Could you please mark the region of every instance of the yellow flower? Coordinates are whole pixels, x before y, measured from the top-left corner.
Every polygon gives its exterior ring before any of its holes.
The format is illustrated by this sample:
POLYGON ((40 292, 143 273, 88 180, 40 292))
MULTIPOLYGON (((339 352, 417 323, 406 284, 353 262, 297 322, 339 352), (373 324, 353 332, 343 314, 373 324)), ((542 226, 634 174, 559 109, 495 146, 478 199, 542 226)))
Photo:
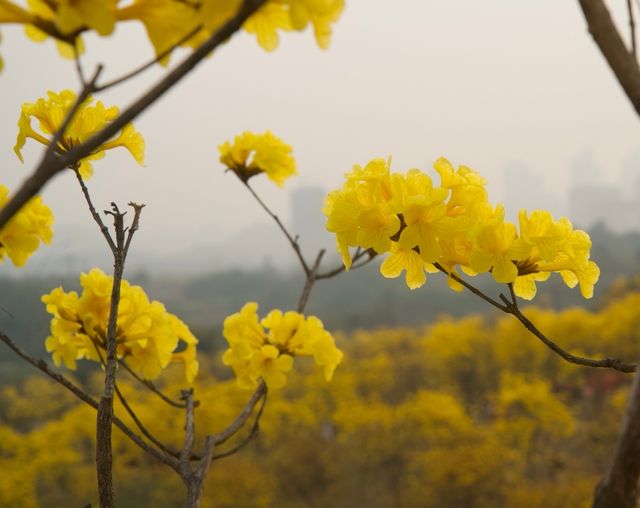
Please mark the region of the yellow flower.
POLYGON ((295 161, 291 155, 292 148, 268 131, 263 134, 257 134, 246 132, 235 137, 233 144, 226 142, 218 147, 220 154, 220 161, 237 175, 242 181, 247 182, 251 177, 264 172, 269 179, 276 183, 279 187, 283 187, 285 180, 296 173, 295 161))
MULTIPOLYGON (((50 141, 47 137, 53 135, 61 125, 68 111, 76 100, 76 94, 70 90, 64 90, 59 93, 49 91, 47 99, 41 98, 34 103, 25 103, 22 108, 18 124, 19 130, 14 151, 22 162, 23 160, 21 150, 29 137, 44 145, 49 145, 50 141), (31 124, 32 119, 38 120, 39 133, 31 124)), ((97 133, 116 118, 119 111, 117 107, 106 108, 100 100, 93 105, 93 98, 89 97, 80 107, 56 148, 59 153, 63 153, 82 143, 97 133)), ((127 149, 139 164, 143 164, 144 154, 144 139, 134 128, 132 124, 127 124, 116 137, 102 145, 88 156, 80 161, 77 168, 83 178, 89 178, 93 171, 90 161, 102 158, 107 150, 121 146, 127 149)))
POLYGON ((331 27, 332 23, 336 22, 340 16, 344 7, 344 0, 285 0, 289 5, 292 25, 295 30, 303 30, 310 23, 313 27, 316 40, 319 46, 324 49, 328 47, 332 31, 331 27))
MULTIPOLYGON (((29 257, 36 251, 41 242, 50 245, 53 235, 52 226, 54 218, 50 209, 44 204, 39 196, 30 200, 0 231, 0 264, 4 261, 5 256, 9 258, 15 266, 19 267, 24 265, 29 257)), ((7 203, 9 196, 9 190, 4 186, 0 184, 0 209, 7 203)))
POLYGON ((518 238, 515 226, 511 223, 504 221, 504 209, 499 205, 493 218, 481 227, 476 238, 476 242, 469 261, 471 267, 476 273, 486 272, 491 270, 493 278, 498 282, 504 283, 515 282, 518 273, 515 262, 524 260, 528 257, 531 250, 522 240, 518 238))
POLYGON ((290 16, 288 11, 285 6, 279 3, 269 2, 264 5, 244 23, 243 29, 249 33, 255 34, 259 45, 264 49, 271 52, 277 48, 279 41, 277 30, 283 30, 287 31, 292 29, 290 16))
POLYGON ((418 252, 416 252, 412 246, 403 245, 402 243, 394 242, 391 248, 390 254, 386 257, 380 267, 380 273, 387 278, 397 278, 403 271, 407 271, 405 279, 407 286, 412 290, 421 287, 426 281, 425 269, 429 266, 424 260, 418 252))
POLYGON ((103 36, 111 34, 114 28, 115 22, 115 17, 114 10, 116 1, 112 0, 53 0, 49 5, 54 9, 54 22, 58 29, 64 34, 70 34, 85 28, 93 29, 103 36))
MULTIPOLYGON (((28 37, 36 42, 41 42, 47 39, 49 35, 30 23, 32 21, 31 17, 36 17, 51 23, 63 32, 58 25, 59 22, 64 26, 73 21, 70 17, 73 13, 67 9, 62 12, 64 16, 61 18, 57 13, 58 3, 41 0, 27 0, 29 11, 22 14, 28 17, 20 22, 25 24, 25 32, 28 37)), ((84 44, 82 39, 79 35, 74 38, 73 44, 69 42, 57 39, 55 40, 59 54, 68 59, 73 59, 75 55, 76 51, 81 55, 84 51, 84 44)), ((83 8, 87 7, 87 0, 80 2, 83 8)))
POLYGON ((223 354, 223 363, 233 369, 239 386, 248 389, 254 388, 262 377, 269 388, 278 389, 286 384, 286 373, 291 370, 294 356, 313 356, 317 365, 322 366, 326 381, 330 380, 335 369, 342 359, 342 352, 336 348, 333 337, 324 328, 321 321, 314 316, 307 317, 297 312, 291 311, 283 312, 277 309, 273 310, 259 323, 256 302, 248 302, 239 312, 225 318, 223 333, 229 345, 229 349, 223 354))
POLYGON ((530 246, 531 252, 528 258, 517 263, 519 276, 514 285, 514 289, 517 295, 528 300, 532 299, 536 293, 535 282, 547 280, 551 272, 558 272, 569 287, 573 287, 579 283, 582 295, 586 298, 592 298, 594 286, 599 277, 599 269, 595 263, 589 260, 591 242, 589 236, 584 232, 579 230, 575 231, 569 220, 565 218, 555 221, 550 213, 546 211, 537 210, 528 215, 525 210, 521 210, 519 215, 520 227, 520 235, 523 241, 530 246))
MULTIPOLYGON (((171 48, 200 25, 200 19, 196 6, 190 3, 176 0, 136 0, 130 4, 116 11, 115 16, 118 21, 140 21, 144 25, 149 39, 154 48, 157 56, 171 48)), ((196 47, 206 35, 204 31, 201 32, 187 41, 184 45, 192 47, 196 47)), ((169 63, 170 54, 158 62, 163 66, 169 63)), ((203 9, 205 5, 210 5, 204 2, 203 9)))
MULTIPOLYGON (((124 359, 131 368, 145 379, 155 379, 172 362, 183 364, 187 381, 191 383, 197 373, 196 348, 197 340, 183 322, 165 310, 163 305, 155 301, 150 302, 140 286, 132 286, 126 281, 122 281, 120 302, 118 310, 116 339, 118 358, 124 359), (176 352, 181 342, 186 346, 182 352, 176 352)), ((59 287, 41 298, 48 312, 53 315, 51 323, 51 334, 45 341, 47 351, 52 353, 57 366, 62 360, 68 368, 75 369, 77 359, 88 359, 99 362, 105 359, 105 345, 110 308, 113 279, 97 268, 81 276, 82 295, 72 292, 66 293, 59 287)))
POLYGON ((281 354, 277 348, 271 345, 266 345, 254 351, 251 358, 251 366, 260 377, 263 378, 268 387, 274 389, 282 388, 286 383, 286 377, 285 373, 291 371, 293 364, 293 358, 287 354, 281 354))

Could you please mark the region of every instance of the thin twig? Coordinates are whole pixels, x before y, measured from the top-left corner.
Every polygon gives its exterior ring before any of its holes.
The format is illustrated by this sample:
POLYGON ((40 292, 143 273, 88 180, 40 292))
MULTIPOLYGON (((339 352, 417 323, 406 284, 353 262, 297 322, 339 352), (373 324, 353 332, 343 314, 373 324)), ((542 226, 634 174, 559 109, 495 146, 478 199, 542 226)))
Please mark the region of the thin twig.
POLYGON ((435 262, 434 265, 436 268, 466 288, 474 294, 493 306, 504 312, 508 310, 506 306, 501 304, 457 275, 456 273, 450 272, 439 263, 435 262))
MULTIPOLYGON (((377 255, 373 249, 360 250, 359 247, 352 259, 353 263, 349 271, 353 271, 370 263, 377 255), (355 262, 366 255, 370 256, 367 259, 359 263, 355 262)), ((315 280, 327 279, 331 278, 345 271, 345 267, 343 263, 339 267, 317 275, 315 280)))
POLYGON ((325 249, 321 249, 319 252, 311 269, 307 275, 304 287, 299 300, 297 311, 299 313, 303 313, 309 298, 313 286, 316 281, 317 277, 317 273, 322 259, 325 253, 325 249))
POLYGON ((144 425, 119 389, 117 382, 115 385, 115 392, 121 403, 142 434, 153 443, 161 450, 170 455, 177 458, 179 455, 177 451, 171 449, 154 436, 151 433, 144 425))
POLYGON ((139 228, 139 220, 142 210, 146 205, 142 204, 138 204, 131 202, 129 204, 134 210, 134 218, 132 222, 127 231, 127 235, 126 242, 123 248, 125 260, 128 253, 132 239, 135 233, 139 228))
POLYGON ((76 168, 74 171, 83 193, 91 214, 94 220, 99 227, 101 232, 105 238, 114 256, 116 252, 116 246, 111 236, 108 228, 103 222, 101 217, 96 210, 94 206, 87 187, 78 170, 76 168))
POLYGON ((506 296, 500 294, 501 300, 505 303, 506 313, 511 314, 519 320, 527 330, 535 336, 550 349, 568 362, 574 364, 588 367, 603 368, 609 368, 626 373, 630 373, 635 371, 636 365, 623 362, 615 358, 607 358, 595 360, 574 355, 565 350, 547 337, 523 314, 516 303, 512 303, 506 296))
MULTIPOLYGON (((73 45, 74 53, 74 58, 76 71, 80 82, 82 87, 85 88, 87 85, 82 64, 81 57, 79 50, 76 44, 73 45)), ((99 90, 94 84, 93 88, 94 92, 99 90)))
POLYGON ((199 25, 189 32, 174 44, 143 65, 123 75, 104 84, 95 87, 95 92, 100 92, 113 87, 138 75, 161 61, 172 53, 176 49, 192 38, 202 29, 202 25, 199 25))
POLYGON ((310 274, 310 269, 301 251, 301 249, 297 239, 292 236, 288 231, 277 215, 271 211, 271 210, 250 185, 247 181, 243 181, 244 184, 259 204, 265 211, 276 223, 289 242, 301 264, 303 270, 306 276, 310 274))
POLYGON ((123 111, 118 117, 89 139, 53 160, 42 160, 9 201, 0 211, 0 228, 34 196, 35 196, 50 179, 65 168, 71 166, 97 149, 114 136, 123 128, 154 103, 193 69, 212 51, 231 37, 255 11, 263 5, 266 0, 245 0, 235 16, 227 22, 151 88, 123 111))
POLYGON ((124 360, 120 359, 119 364, 123 366, 129 373, 132 377, 145 386, 151 391, 167 403, 172 406, 179 408, 184 408, 186 404, 179 402, 175 401, 165 394, 159 389, 150 381, 142 378, 135 373, 128 365, 124 360))
POLYGON ((230 425, 225 429, 222 432, 212 435, 213 441, 216 446, 225 442, 234 435, 243 427, 253 410, 258 401, 264 396, 266 396, 267 390, 266 383, 262 380, 257 387, 249 401, 245 405, 242 411, 230 425))
MULTIPOLYGON (((4 333, 0 331, 0 339, 19 356, 28 363, 39 370, 74 394, 79 399, 95 409, 98 409, 99 403, 75 384, 60 374, 53 371, 45 361, 41 359, 37 360, 19 347, 13 340, 4 333)), ((167 456, 155 448, 146 443, 141 437, 136 434, 120 419, 114 415, 113 423, 133 442, 140 448, 148 454, 177 471, 178 462, 171 457, 167 456)))
POLYGON ((216 455, 213 455, 212 459, 215 460, 230 456, 236 453, 245 446, 258 434, 259 428, 259 422, 266 404, 267 396, 266 391, 263 399, 255 418, 251 429, 248 435, 240 442, 235 446, 229 450, 216 455))

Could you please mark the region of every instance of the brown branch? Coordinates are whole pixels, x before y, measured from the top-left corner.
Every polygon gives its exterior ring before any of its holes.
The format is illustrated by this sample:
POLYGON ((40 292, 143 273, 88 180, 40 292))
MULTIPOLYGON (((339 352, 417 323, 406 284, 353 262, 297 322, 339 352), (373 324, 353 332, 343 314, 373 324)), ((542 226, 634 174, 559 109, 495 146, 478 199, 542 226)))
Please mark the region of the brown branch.
POLYGON ((633 9, 633 6, 631 0, 627 0, 627 5, 629 18, 630 36, 632 48, 632 52, 633 56, 637 59, 636 47, 635 24, 633 9))
POLYGON ((238 432, 244 425, 250 416, 256 404, 262 397, 266 397, 267 392, 267 388, 264 381, 260 381, 260 382, 249 401, 245 405, 242 411, 230 425, 225 429, 222 432, 212 435, 214 445, 222 444, 238 432))
POLYGON ((142 434, 160 449, 167 454, 177 458, 179 456, 178 452, 169 448, 152 434, 141 421, 120 390, 116 382, 114 388, 117 396, 121 403, 142 434))
POLYGON ((190 54, 183 61, 128 107, 112 122, 106 126, 99 132, 86 141, 58 157, 50 161, 43 159, 29 177, 0 212, 0 229, 4 226, 17 211, 41 190, 44 185, 54 176, 65 168, 73 165, 83 158, 89 155, 114 136, 123 128, 155 102, 192 70, 212 51, 231 37, 253 13, 263 5, 266 0, 245 0, 236 15, 227 22, 216 32, 190 54))
POLYGON ((176 49, 192 38, 202 29, 202 25, 199 25, 180 39, 174 44, 143 65, 125 74, 102 85, 95 86, 95 91, 98 92, 111 88, 128 80, 140 74, 161 61, 172 53, 176 49))
POLYGON ((299 300, 297 311, 299 313, 303 313, 309 298, 312 289, 317 279, 317 272, 322 259, 325 253, 325 249, 321 249, 318 254, 312 267, 310 271, 307 275, 304 287, 299 300))
POLYGON ((226 457, 230 456, 236 453, 249 443, 249 442, 256 437, 259 431, 259 423, 265 407, 267 398, 267 393, 265 392, 262 402, 257 413, 255 418, 251 429, 248 435, 240 442, 235 446, 229 450, 216 455, 213 455, 212 460, 217 460, 226 457))
POLYGON ((638 498, 638 479, 640 475, 640 368, 635 374, 629 398, 627 404, 626 413, 620 435, 617 442, 612 463, 605 476, 597 486, 594 493, 593 508, 636 508, 638 498))
POLYGON ((182 390, 181 397, 185 404, 185 435, 184 444, 179 454, 179 458, 182 463, 189 463, 195 440, 195 425, 194 414, 197 403, 193 398, 193 389, 182 390))
POLYGON ((625 363, 618 359, 614 358, 607 358, 595 360, 574 355, 563 349, 545 335, 523 314, 516 303, 514 304, 501 293, 500 298, 505 303, 506 313, 511 314, 518 319, 525 328, 542 342, 550 349, 561 357, 566 361, 570 363, 582 366, 598 368, 609 368, 626 373, 630 373, 635 371, 637 365, 625 363))
POLYGON ((588 24, 588 29, 624 91, 636 111, 640 116, 640 68, 634 56, 626 47, 623 40, 618 31, 603 0, 578 0, 588 24))
POLYGON ((74 171, 81 188, 91 214, 94 220, 99 227, 101 232, 105 238, 114 256, 116 252, 116 246, 109 232, 109 230, 96 210, 94 206, 87 187, 78 170, 76 168, 74 171))
POLYGON ((114 508, 114 493, 112 477, 112 423, 114 414, 113 409, 113 395, 115 390, 117 361, 117 322, 121 285, 124 269, 125 256, 124 247, 124 214, 120 212, 116 204, 112 202, 112 212, 106 212, 113 216, 116 241, 116 249, 114 253, 114 270, 110 310, 107 330, 105 372, 104 387, 98 408, 96 432, 96 461, 100 508, 114 508))
MULTIPOLYGON (((377 253, 372 249, 361 250, 359 247, 352 259, 352 265, 350 271, 355 270, 368 264, 377 256, 377 253), (359 263, 355 263, 364 256, 368 255, 367 259, 359 263)), ((327 279, 331 278, 345 271, 345 267, 342 263, 339 267, 317 275, 315 280, 327 279)))
MULTIPOLYGON (((99 403, 88 394, 65 377, 54 371, 49 366, 45 361, 41 359, 37 360, 23 350, 9 337, 4 333, 0 331, 0 339, 19 356, 28 363, 39 370, 74 394, 77 398, 93 408, 98 409, 99 403)), ((178 464, 176 460, 162 453, 158 450, 148 444, 136 434, 120 419, 114 415, 113 423, 117 427, 135 444, 145 452, 171 468, 177 471, 178 464)))
POLYGON ((285 236, 293 249, 299 261, 306 276, 309 277, 310 269, 301 251, 297 238, 294 238, 288 231, 277 215, 271 211, 271 210, 250 185, 247 181, 241 180, 262 208, 276 223, 279 228, 285 236))
MULTIPOLYGON (((73 47, 74 53, 74 59, 76 71, 77 75, 82 87, 86 87, 87 85, 82 64, 81 57, 78 47, 74 43, 73 47)), ((97 92, 97 88, 94 83, 93 89, 97 92)))
POLYGON ((179 402, 175 401, 165 394, 154 385, 151 381, 143 379, 134 372, 128 365, 124 360, 119 360, 119 364, 123 366, 133 378, 148 388, 151 392, 155 394, 167 403, 177 408, 184 408, 186 404, 179 402))
POLYGON ((443 273, 450 277, 470 291, 474 294, 493 306, 504 312, 507 312, 507 307, 501 304, 487 295, 483 292, 472 285, 453 272, 450 272, 439 263, 434 263, 434 266, 443 273))

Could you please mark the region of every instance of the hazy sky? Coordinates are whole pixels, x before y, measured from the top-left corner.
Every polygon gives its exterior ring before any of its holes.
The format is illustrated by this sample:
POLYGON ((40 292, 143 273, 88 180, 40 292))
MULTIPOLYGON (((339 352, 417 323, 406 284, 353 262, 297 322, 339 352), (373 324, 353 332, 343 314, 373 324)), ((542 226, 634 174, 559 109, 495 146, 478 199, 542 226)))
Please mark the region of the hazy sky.
MULTIPOLYGON (((519 160, 560 196, 568 187, 572 162, 588 149, 607 172, 607 181, 621 182, 620 165, 639 147, 639 121, 589 35, 577 1, 467 0, 347 0, 346 10, 336 26, 329 51, 318 50, 311 33, 284 35, 277 51, 266 54, 247 33, 235 37, 134 123, 146 138, 146 165, 143 169, 124 153, 111 152, 95 165, 96 174, 88 183, 99 208, 114 200, 122 204, 132 200, 147 204, 133 251, 176 252, 190 246, 223 241, 243 227, 261 218, 260 211, 232 175, 224 174, 217 160, 217 145, 244 130, 262 131, 268 128, 293 146, 300 174, 281 191, 268 182, 253 179, 257 188, 285 217, 288 212, 288 190, 309 184, 335 188, 353 164, 392 155, 392 169, 403 172, 413 166, 427 169, 438 156, 445 155, 455 164, 468 164, 489 179, 492 200, 500 200, 503 169, 519 160)), ((3 27, 0 49, 6 64, 0 79, 1 102, 0 129, 0 182, 15 188, 37 160, 40 147, 32 143, 22 166, 12 152, 20 105, 44 95, 48 89, 79 88, 72 63, 59 58, 51 40, 39 45, 28 40, 20 28, 3 27)), ((44 191, 45 201, 56 211, 57 250, 85 253, 87 242, 103 242, 89 217, 72 174, 57 177, 44 191)), ((87 38, 85 65, 90 71, 98 61, 106 64, 105 77, 116 76, 151 56, 151 48, 139 26, 119 27, 110 39, 87 38)), ((126 105, 164 71, 159 67, 142 76, 99 97, 107 104, 126 105)), ((609 4, 623 15, 626 2, 618 0, 609 4)))

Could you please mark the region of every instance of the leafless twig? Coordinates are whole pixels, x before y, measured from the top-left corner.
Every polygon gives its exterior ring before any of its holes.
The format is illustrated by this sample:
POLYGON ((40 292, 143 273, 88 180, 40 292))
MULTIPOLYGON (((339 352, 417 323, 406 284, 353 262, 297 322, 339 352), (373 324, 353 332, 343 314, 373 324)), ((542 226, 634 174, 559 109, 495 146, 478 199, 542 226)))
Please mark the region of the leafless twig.
POLYGON ((299 261, 306 276, 310 274, 310 269, 302 253, 298 240, 291 235, 279 218, 266 204, 259 196, 247 181, 241 180, 252 195, 263 209, 275 222, 287 239, 295 253, 299 261))
POLYGON ((83 158, 89 155, 114 136, 123 128, 162 96, 202 61, 213 50, 232 36, 255 11, 263 5, 266 0, 245 0, 236 14, 227 22, 150 89, 123 111, 119 116, 88 140, 56 158, 51 160, 42 159, 30 176, 23 183, 18 190, 0 212, 0 229, 25 204, 40 191, 45 184, 54 176, 65 168, 70 167, 83 158))
POLYGON ((260 381, 258 386, 249 400, 245 405, 241 412, 228 427, 221 432, 217 434, 212 435, 214 445, 222 444, 238 432, 244 425, 252 413, 255 406, 260 399, 266 395, 267 391, 267 387, 264 381, 260 381))

